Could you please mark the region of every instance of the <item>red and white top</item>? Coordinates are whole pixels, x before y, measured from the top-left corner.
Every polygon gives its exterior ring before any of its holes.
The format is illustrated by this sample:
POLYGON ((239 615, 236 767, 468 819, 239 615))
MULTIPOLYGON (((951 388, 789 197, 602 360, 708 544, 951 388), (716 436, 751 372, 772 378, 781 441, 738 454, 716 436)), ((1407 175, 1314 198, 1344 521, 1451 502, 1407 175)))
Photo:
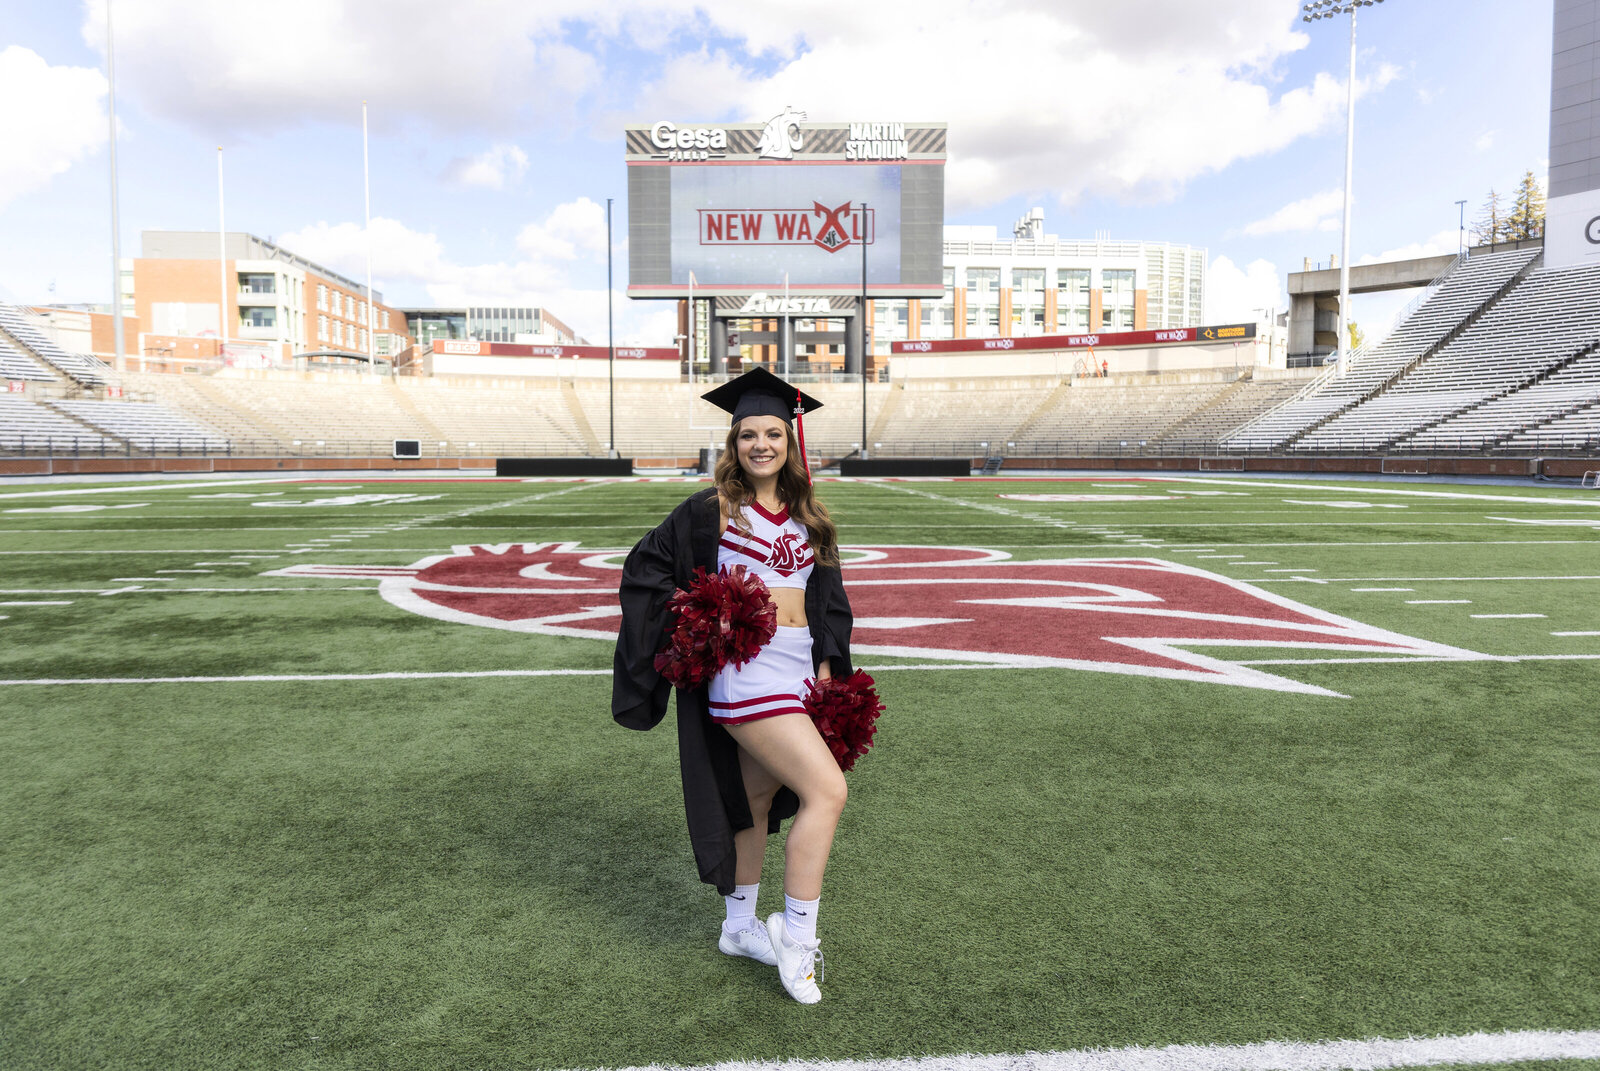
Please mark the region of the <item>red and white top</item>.
POLYGON ((756 501, 743 508, 743 515, 750 529, 748 537, 731 522, 721 537, 717 557, 718 571, 730 569, 735 565, 743 565, 771 588, 805 588, 814 563, 806 529, 789 515, 787 507, 776 514, 768 512, 756 501))

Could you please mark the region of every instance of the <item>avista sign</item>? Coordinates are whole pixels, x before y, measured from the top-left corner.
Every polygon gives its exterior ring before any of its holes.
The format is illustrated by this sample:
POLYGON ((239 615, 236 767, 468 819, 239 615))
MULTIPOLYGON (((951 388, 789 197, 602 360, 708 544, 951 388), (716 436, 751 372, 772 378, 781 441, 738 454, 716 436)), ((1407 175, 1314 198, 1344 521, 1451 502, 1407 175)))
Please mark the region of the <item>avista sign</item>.
MULTIPOLYGON (((1311 661, 1359 652, 1368 660, 1483 660, 1489 656, 1380 629, 1181 562, 1135 557, 1014 560, 1006 552, 976 547, 883 545, 842 548, 845 584, 854 612, 853 650, 859 660, 875 655, 952 662, 977 668, 1029 668, 1103 672, 1336 697, 1338 692, 1225 658, 1231 649, 1294 648, 1311 661)), ((456 624, 613 643, 620 623, 618 588, 625 551, 589 549, 567 542, 462 545, 407 566, 297 565, 265 575, 378 580, 378 594, 397 609, 456 624)))
POLYGON ((826 297, 792 297, 770 296, 761 291, 749 295, 737 311, 738 314, 767 315, 833 315, 832 303, 826 297))

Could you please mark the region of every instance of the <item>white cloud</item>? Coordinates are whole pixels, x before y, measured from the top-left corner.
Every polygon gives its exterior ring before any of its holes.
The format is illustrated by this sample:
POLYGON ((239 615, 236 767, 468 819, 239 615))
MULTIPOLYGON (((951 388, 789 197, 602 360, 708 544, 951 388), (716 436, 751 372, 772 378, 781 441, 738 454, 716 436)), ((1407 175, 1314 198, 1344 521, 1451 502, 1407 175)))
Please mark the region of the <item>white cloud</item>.
MULTIPOLYGON (((605 254, 604 208, 585 197, 557 206, 543 221, 526 225, 518 236, 518 260, 463 265, 449 259, 437 235, 412 230, 400 221, 381 217, 372 220, 374 283, 381 291, 398 282, 422 287, 432 304, 447 306, 510 304, 542 306, 592 342, 603 342, 606 334, 606 290, 572 286, 571 273, 575 261, 603 261, 605 254)), ((366 241, 362 227, 354 222, 317 223, 277 238, 282 247, 361 281, 365 276, 366 241)), ((620 290, 613 295, 618 344, 672 345, 676 313, 671 303, 631 301, 620 290)))
POLYGON ((1498 131, 1494 130, 1489 130, 1480 134, 1474 141, 1474 147, 1477 151, 1482 152, 1489 150, 1494 144, 1498 131))
POLYGON ((107 143, 108 125, 103 102, 107 95, 107 81, 97 69, 50 65, 39 55, 28 48, 12 45, 0 52, 0 102, 0 141, 0 206, 48 185, 53 178, 107 143))
POLYGON ((521 251, 539 259, 573 260, 583 254, 603 260, 606 246, 605 207, 585 197, 557 206, 542 223, 527 224, 518 235, 517 246, 521 251))
POLYGON ((1357 265, 1458 254, 1460 246, 1460 231, 1456 227, 1434 233, 1427 238, 1375 254, 1365 254, 1352 261, 1352 265, 1357 265))
POLYGON ((460 157, 453 159, 445 169, 444 178, 448 181, 462 186, 481 187, 499 190, 505 188, 509 176, 512 183, 519 179, 528 171, 529 157, 518 145, 507 143, 497 143, 483 153, 473 157, 460 157))
POLYGON ((1207 271, 1204 321, 1211 324, 1257 321, 1261 309, 1283 309, 1287 307, 1283 274, 1271 263, 1263 259, 1257 259, 1244 268, 1237 266, 1228 257, 1219 255, 1211 263, 1207 271))
MULTIPOLYGON (((1286 147, 1337 122, 1344 109, 1344 84, 1327 72, 1302 85, 1280 86, 1282 60, 1307 46, 1289 0, 1214 0, 1206 5, 1157 0, 1066 4, 1055 0, 1007 0, 984 6, 965 0, 924 0, 911 15, 905 5, 818 0, 803 7, 733 0, 621 0, 600 6, 589 0, 469 0, 444 6, 417 0, 279 0, 268 20, 254 6, 177 0, 118 0, 117 34, 127 80, 148 110, 222 136, 311 122, 355 122, 362 98, 372 100, 376 125, 421 120, 455 132, 553 126, 614 140, 623 120, 766 118, 790 103, 819 119, 937 120, 950 123, 949 206, 957 211, 1023 194, 1055 193, 1064 204, 1090 193, 1134 199, 1171 196, 1198 175, 1286 147), (470 55, 432 63, 422 74, 404 62, 424 24, 432 40, 473 42, 470 55)), ((492 186, 515 170, 506 163, 462 161, 462 175, 492 186)), ((85 39, 96 48, 103 39, 104 0, 86 0, 85 39)), ((1386 66, 1357 88, 1365 93, 1400 76, 1386 66)))
POLYGON ((1271 215, 1245 225, 1242 229, 1244 236, 1258 236, 1281 233, 1339 229, 1344 196, 1341 190, 1333 189, 1320 192, 1283 206, 1271 215))

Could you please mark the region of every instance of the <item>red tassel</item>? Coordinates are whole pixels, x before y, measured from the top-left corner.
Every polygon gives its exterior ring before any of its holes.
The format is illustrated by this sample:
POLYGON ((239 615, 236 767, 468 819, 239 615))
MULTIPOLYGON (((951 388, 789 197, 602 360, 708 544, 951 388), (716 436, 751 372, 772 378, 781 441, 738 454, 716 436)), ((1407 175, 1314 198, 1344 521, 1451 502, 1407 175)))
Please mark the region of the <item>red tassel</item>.
POLYGON ((857 761, 872 745, 877 719, 884 709, 876 694, 874 678, 863 672, 857 671, 842 679, 820 679, 810 683, 804 701, 804 706, 843 772, 851 770, 857 761))
POLYGON ((803 418, 804 410, 801 391, 797 390, 796 402, 794 411, 798 436, 798 442, 809 485, 813 482, 809 468, 809 463, 806 453, 803 426, 803 418))
POLYGON ((676 687, 686 689, 700 686, 727 665, 747 664, 771 639, 776 629, 776 609, 765 584, 741 565, 728 572, 709 574, 697 567, 689 589, 676 592, 668 606, 677 619, 666 648, 655 655, 655 670, 676 687))

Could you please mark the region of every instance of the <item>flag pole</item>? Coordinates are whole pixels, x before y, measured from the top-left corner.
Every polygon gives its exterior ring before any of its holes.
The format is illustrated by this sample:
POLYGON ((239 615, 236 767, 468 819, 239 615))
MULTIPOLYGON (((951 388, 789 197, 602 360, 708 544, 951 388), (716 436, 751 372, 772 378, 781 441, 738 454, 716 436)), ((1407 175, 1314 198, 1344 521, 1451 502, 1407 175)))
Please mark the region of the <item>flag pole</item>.
POLYGON ((867 203, 861 203, 862 292, 859 329, 860 333, 860 351, 858 356, 862 387, 861 413, 862 417, 861 432, 860 457, 864 459, 868 457, 867 398, 867 307, 868 303, 867 282, 867 203))

